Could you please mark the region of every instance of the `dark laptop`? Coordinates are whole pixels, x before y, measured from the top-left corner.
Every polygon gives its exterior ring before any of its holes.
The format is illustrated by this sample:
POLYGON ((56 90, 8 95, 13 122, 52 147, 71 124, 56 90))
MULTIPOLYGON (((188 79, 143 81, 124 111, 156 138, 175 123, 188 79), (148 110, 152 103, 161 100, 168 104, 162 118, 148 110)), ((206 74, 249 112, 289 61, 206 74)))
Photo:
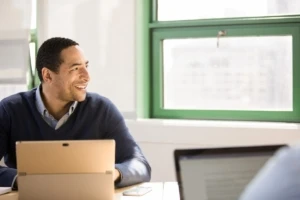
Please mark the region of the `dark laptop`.
POLYGON ((176 176, 178 182, 180 195, 180 200, 237 200, 247 184, 250 182, 266 162, 278 149, 285 145, 274 145, 270 146, 261 146, 241 147, 219 148, 184 149, 175 150, 174 155, 175 160, 176 176))

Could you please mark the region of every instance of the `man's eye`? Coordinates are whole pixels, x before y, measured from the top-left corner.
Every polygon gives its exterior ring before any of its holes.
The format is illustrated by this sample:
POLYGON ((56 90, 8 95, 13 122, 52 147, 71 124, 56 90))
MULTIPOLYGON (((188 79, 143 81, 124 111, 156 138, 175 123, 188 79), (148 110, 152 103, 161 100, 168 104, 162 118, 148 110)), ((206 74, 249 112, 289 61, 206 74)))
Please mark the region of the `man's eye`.
POLYGON ((74 71, 78 70, 78 67, 74 68, 71 70, 74 71))

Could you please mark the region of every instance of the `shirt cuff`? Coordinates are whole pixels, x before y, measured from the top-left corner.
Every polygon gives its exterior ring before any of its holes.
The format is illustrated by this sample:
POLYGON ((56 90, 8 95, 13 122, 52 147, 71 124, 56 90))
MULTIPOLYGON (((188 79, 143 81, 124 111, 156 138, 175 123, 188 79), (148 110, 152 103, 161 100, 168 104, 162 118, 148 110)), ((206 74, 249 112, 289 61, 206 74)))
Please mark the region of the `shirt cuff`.
POLYGON ((119 179, 116 180, 115 184, 116 184, 120 183, 123 178, 123 174, 121 170, 116 166, 115 169, 119 171, 120 175, 119 179))

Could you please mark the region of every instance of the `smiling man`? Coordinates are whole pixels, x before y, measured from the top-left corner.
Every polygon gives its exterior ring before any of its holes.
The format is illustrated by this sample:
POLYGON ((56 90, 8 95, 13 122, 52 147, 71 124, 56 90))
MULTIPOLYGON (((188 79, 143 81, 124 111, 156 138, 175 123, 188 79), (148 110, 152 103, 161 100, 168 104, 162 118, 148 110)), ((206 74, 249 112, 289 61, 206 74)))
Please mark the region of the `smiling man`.
POLYGON ((116 143, 115 183, 117 187, 121 187, 143 182, 150 181, 151 169, 143 154, 126 127, 123 117, 118 110, 110 100, 104 97, 94 93, 88 93, 86 90, 90 77, 88 71, 88 60, 86 59, 82 50, 76 42, 70 39, 56 37, 45 41, 40 47, 37 55, 36 64, 38 75, 41 82, 40 86, 30 91, 16 94, 3 99, 0 103, 0 159, 5 155, 5 162, 8 167, 4 167, 0 166, 0 186, 11 186, 14 182, 17 173, 16 166, 16 154, 15 145, 16 141, 55 140, 107 139, 114 139, 116 143))

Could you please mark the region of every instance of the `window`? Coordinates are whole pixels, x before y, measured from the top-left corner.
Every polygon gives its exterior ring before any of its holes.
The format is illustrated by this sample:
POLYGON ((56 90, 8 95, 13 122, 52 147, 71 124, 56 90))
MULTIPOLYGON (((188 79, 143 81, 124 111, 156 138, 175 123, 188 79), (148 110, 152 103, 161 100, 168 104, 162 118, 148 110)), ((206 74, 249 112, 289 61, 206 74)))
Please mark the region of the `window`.
POLYGON ((2 18, 1 24, 0 51, 0 100, 12 94, 26 90, 32 87, 31 82, 31 77, 32 73, 30 71, 29 64, 29 45, 30 41, 36 42, 36 39, 30 39, 29 30, 31 25, 36 23, 31 23, 31 19, 35 20, 37 16, 31 17, 31 13, 35 14, 37 12, 31 12, 31 6, 36 7, 36 1, 32 0, 28 1, 7 1, 1 2, 0 10, 0 14, 2 18))
POLYGON ((31 17, 31 31, 29 45, 29 53, 30 51, 29 60, 29 72, 28 85, 28 89, 30 89, 37 86, 39 84, 39 80, 37 75, 36 66, 37 45, 37 0, 32 0, 31 17))
POLYGON ((142 100, 147 111, 147 117, 154 118, 196 119, 219 120, 273 121, 300 122, 300 82, 297 76, 300 71, 300 62, 298 54, 300 53, 300 14, 300 2, 296 0, 271 0, 249 1, 229 0, 225 1, 217 0, 206 1, 200 0, 147 0, 146 3, 139 5, 142 11, 140 47, 144 54, 137 55, 141 59, 139 64, 144 67, 141 73, 144 84, 140 90, 146 96, 142 100))

